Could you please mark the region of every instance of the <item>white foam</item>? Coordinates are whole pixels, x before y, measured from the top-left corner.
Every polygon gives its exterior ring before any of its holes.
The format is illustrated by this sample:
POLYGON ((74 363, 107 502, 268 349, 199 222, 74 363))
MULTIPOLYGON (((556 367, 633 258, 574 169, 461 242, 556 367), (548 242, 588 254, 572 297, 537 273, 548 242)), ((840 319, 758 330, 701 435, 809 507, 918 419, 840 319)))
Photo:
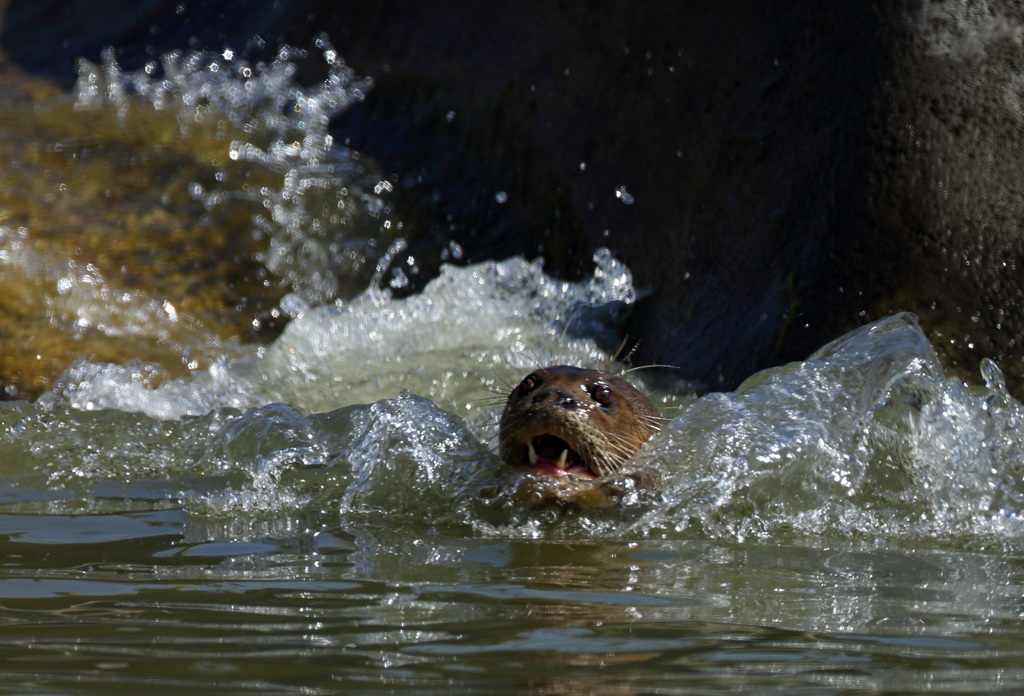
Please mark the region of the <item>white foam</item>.
POLYGON ((420 294, 394 300, 388 291, 373 287, 351 302, 314 307, 292 321, 273 345, 236 360, 223 360, 188 377, 153 385, 142 365, 98 364, 80 360, 63 374, 54 389, 40 400, 49 407, 64 405, 87 410, 106 408, 143 412, 162 419, 204 413, 219 407, 251 408, 280 401, 307 412, 327 411, 351 403, 370 403, 408 390, 428 397, 445 407, 470 416, 482 397, 521 378, 523 371, 537 364, 557 362, 600 366, 609 360, 592 338, 564 338, 563 327, 578 311, 633 302, 635 295, 628 269, 603 250, 594 256, 598 268, 592 278, 579 284, 556 280, 544 275, 541 263, 516 258, 464 267, 445 266, 420 294))

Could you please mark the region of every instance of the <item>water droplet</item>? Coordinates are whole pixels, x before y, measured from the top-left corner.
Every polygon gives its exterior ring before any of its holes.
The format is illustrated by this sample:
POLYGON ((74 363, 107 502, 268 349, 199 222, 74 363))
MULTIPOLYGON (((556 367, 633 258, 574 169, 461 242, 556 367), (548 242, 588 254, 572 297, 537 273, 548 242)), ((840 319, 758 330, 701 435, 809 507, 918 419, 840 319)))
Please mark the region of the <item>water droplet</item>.
POLYGON ((173 321, 177 321, 178 315, 175 307, 169 301, 165 300, 163 303, 162 307, 166 315, 173 321))
POLYGON ((981 362, 981 374, 986 385, 990 390, 1003 395, 1007 394, 1005 380, 1002 372, 996 363, 988 358, 983 358, 981 362))
POLYGON ((309 305, 297 294, 293 292, 288 294, 283 297, 280 303, 280 308, 285 314, 294 318, 300 317, 304 314, 309 311, 309 305))
POLYGON ((392 277, 388 284, 395 289, 400 289, 409 285, 409 281, 408 277, 401 268, 396 267, 392 271, 392 277))

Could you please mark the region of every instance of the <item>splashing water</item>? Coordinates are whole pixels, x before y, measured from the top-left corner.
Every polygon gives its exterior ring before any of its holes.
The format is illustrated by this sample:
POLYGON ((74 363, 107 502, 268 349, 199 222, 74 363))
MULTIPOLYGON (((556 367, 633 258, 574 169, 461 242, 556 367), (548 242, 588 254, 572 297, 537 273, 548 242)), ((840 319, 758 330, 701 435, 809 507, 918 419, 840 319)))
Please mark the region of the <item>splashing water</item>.
MULTIPOLYGON (((537 363, 605 364, 609 357, 589 338, 565 338, 565 326, 583 313, 593 327, 635 299, 630 272, 604 249, 595 254, 596 272, 591 279, 576 284, 552 279, 542 273, 542 264, 516 258, 461 268, 448 267, 418 295, 393 300, 388 291, 373 286, 353 302, 313 308, 294 320, 273 346, 180 379, 162 381, 159 366, 77 363, 62 376, 58 388, 41 398, 38 406, 12 405, 1 428, 13 456, 7 461, 22 505, 45 504, 49 511, 104 510, 104 489, 127 485, 119 499, 183 500, 199 521, 249 513, 256 526, 269 514, 293 515, 312 509, 338 510, 354 519, 375 518, 385 506, 391 523, 421 524, 426 515, 440 525, 471 526, 452 500, 474 501, 477 488, 490 486, 505 473, 485 445, 494 432, 496 412, 485 395, 504 391, 537 363), (319 416, 301 413, 335 409, 319 416), (471 419, 468 424, 449 410, 471 419)), ((606 324, 602 330, 614 336, 614 325, 606 324)))
POLYGON ((388 208, 383 197, 392 187, 355 153, 335 143, 328 129, 331 119, 365 97, 372 81, 355 77, 323 36, 316 43, 324 58, 328 74, 320 84, 308 88, 295 81, 296 61, 306 56, 302 50, 284 46, 272 62, 251 64, 227 50, 219 54, 172 52, 130 74, 123 72, 108 49, 100 67, 82 58, 75 90, 77 110, 102 111, 114 107, 121 119, 131 118, 132 109, 148 108, 173 114, 183 135, 211 129, 218 140, 232 138, 225 148, 225 161, 217 176, 220 185, 215 191, 193 182, 191 192, 209 211, 230 201, 248 201, 254 206, 253 235, 269 242, 257 258, 283 285, 293 289, 295 299, 282 302, 282 309, 319 304, 352 290, 345 277, 352 276, 359 282, 369 260, 379 253, 378 245, 399 234, 404 224, 387 218, 388 208))
MULTIPOLYGON (((290 323, 279 339, 268 348, 254 348, 248 358, 221 362, 190 377, 159 383, 160 366, 137 363, 126 365, 97 364, 81 361, 67 370, 41 402, 50 407, 62 405, 89 410, 108 408, 143 412, 162 419, 201 414, 218 407, 252 408, 271 402, 285 402, 305 412, 326 410, 353 403, 370 402, 408 390, 430 397, 444 406, 466 415, 482 395, 494 390, 501 380, 518 381, 521 371, 539 363, 564 362, 601 365, 609 360, 592 338, 569 339, 561 336, 566 322, 587 322, 595 337, 601 318, 616 316, 614 308, 630 304, 635 296, 629 271, 604 249, 595 254, 596 272, 591 280, 577 284, 553 280, 543 274, 541 262, 530 263, 518 258, 460 268, 448 266, 419 295, 393 300, 389 291, 372 287, 353 301, 312 308, 290 323)), ((614 336, 614 324, 606 324, 602 331, 614 336)))
MULTIPOLYGON (((326 122, 366 89, 321 41, 329 78, 311 88, 296 85, 293 48, 266 65, 248 65, 231 54, 171 54, 129 76, 107 54, 101 67, 83 63, 77 98, 83 125, 150 122, 127 137, 61 138, 67 157, 99 158, 100 167, 64 169, 77 181, 101 179, 105 146, 131 151, 108 170, 120 178, 141 147, 172 151, 189 178, 138 177, 142 213, 119 219, 134 227, 153 206, 203 203, 209 220, 228 218, 268 242, 259 253, 269 275, 256 275, 291 322, 272 346, 243 346, 211 331, 222 319, 190 317, 187 302, 160 295, 160 287, 123 289, 117 270, 36 243, 47 224, 12 222, 0 231, 0 262, 17 312, 27 284, 44 285, 48 318, 65 338, 100 333, 118 338, 121 351, 72 350, 83 356, 38 403, 0 401, 0 538, 6 553, 0 584, 4 681, 30 691, 186 689, 215 679, 230 691, 334 691, 340 681, 411 693, 453 689, 503 693, 528 663, 532 687, 555 692, 661 684, 665 690, 865 691, 1021 690, 1022 406, 1008 395, 996 365, 983 365, 983 388, 947 378, 912 316, 889 317, 842 337, 806 360, 752 376, 736 393, 656 397, 667 423, 625 470, 605 483, 616 504, 591 510, 533 497, 543 480, 500 464, 491 447, 503 395, 536 364, 562 362, 601 368, 635 297, 630 271, 601 250, 593 277, 578 284, 556 281, 522 258, 446 269, 421 292, 398 300, 387 289, 406 286, 400 224, 386 208, 390 184, 330 138, 326 122), (174 355, 142 351, 142 343, 159 343, 174 355)), ((101 180, 85 215, 108 211, 101 180)), ((97 231, 98 250, 115 238, 97 231)), ((58 205, 51 220, 74 217, 58 205)))
MULTIPOLYGON (((152 421, 153 432, 179 429, 187 443, 170 466, 195 487, 186 499, 199 520, 244 510, 255 515, 334 510, 351 524, 459 528, 486 535, 585 538, 704 538, 765 541, 842 539, 862 542, 1016 548, 1024 520, 1021 426, 1024 410, 1006 391, 995 365, 985 365, 986 386, 974 388, 947 377, 913 317, 899 314, 842 337, 807 360, 756 374, 738 392, 709 394, 678 413, 609 484, 618 492, 618 505, 595 510, 528 504, 518 492, 526 477, 501 465, 486 445, 495 432, 495 411, 474 401, 506 377, 510 385, 532 366, 524 351, 546 363, 598 364, 607 357, 589 340, 559 338, 567 310, 583 302, 621 301, 629 273, 608 256, 599 256, 602 277, 577 285, 552 281, 535 265, 517 259, 446 270, 419 295, 397 300, 374 288, 348 306, 316 308, 294 321, 273 347, 249 358, 154 387, 146 386, 130 367, 79 364, 47 400, 57 421, 79 422, 87 414, 64 408, 115 408, 106 418, 150 422, 130 409, 183 421, 152 421), (301 414, 351 404, 318 416, 301 414)), ((90 486, 109 475, 65 461, 52 474, 90 486)), ((8 437, 18 440, 26 431, 8 423, 8 437)))
POLYGON ((1007 394, 996 365, 985 364, 983 388, 948 379, 912 316, 887 318, 837 340, 803 362, 756 374, 736 393, 708 395, 675 412, 680 402, 660 401, 671 420, 612 483, 620 504, 594 511, 525 504, 518 492, 522 476, 501 466, 486 446, 496 427, 496 408, 480 399, 507 391, 532 365, 558 362, 600 367, 609 359, 596 340, 615 345, 616 324, 635 299, 631 275, 606 251, 598 252, 593 279, 575 285, 545 277, 540 263, 515 259, 445 269, 417 295, 394 299, 382 277, 403 246, 376 227, 362 250, 389 243, 369 288, 350 301, 324 302, 338 290, 327 278, 354 237, 352 218, 329 217, 328 209, 384 215, 385 182, 364 177, 354 154, 334 145, 326 129, 329 119, 366 90, 322 42, 329 77, 311 90, 294 84, 294 54, 285 49, 271 64, 252 66, 225 56, 173 54, 133 75, 124 75, 108 55, 102 67, 83 64, 77 99, 81 109, 117 108, 125 119, 136 106, 174 112, 182 129, 211 127, 225 135, 227 160, 257 166, 279 178, 272 186, 231 189, 227 170, 223 190, 194 192, 210 208, 233 196, 256 201, 266 217, 254 217, 255 232, 272 240, 263 261, 294 293, 281 304, 294 319, 270 347, 241 349, 205 368, 174 380, 157 364, 77 361, 37 406, 4 406, 4 437, 15 456, 7 464, 22 487, 8 492, 15 505, 126 505, 185 504, 193 521, 235 516, 338 515, 356 527, 375 526, 383 514, 390 525, 470 529, 476 534, 581 538, 706 538, 730 541, 852 539, 868 544, 931 544, 1019 550, 1024 502, 1020 404, 1007 394), (124 447, 125 436, 148 447, 124 447))
POLYGON ((711 394, 695 403, 653 439, 637 467, 652 467, 664 472, 657 509, 644 510, 634 527, 646 534, 692 529, 717 538, 773 538, 827 534, 866 539, 905 538, 912 539, 1019 538, 1022 530, 1021 431, 1022 406, 1007 393, 995 364, 986 365, 986 389, 971 389, 956 379, 945 379, 937 357, 911 315, 896 315, 849 334, 822 348, 805 362, 759 373, 735 394, 711 394))

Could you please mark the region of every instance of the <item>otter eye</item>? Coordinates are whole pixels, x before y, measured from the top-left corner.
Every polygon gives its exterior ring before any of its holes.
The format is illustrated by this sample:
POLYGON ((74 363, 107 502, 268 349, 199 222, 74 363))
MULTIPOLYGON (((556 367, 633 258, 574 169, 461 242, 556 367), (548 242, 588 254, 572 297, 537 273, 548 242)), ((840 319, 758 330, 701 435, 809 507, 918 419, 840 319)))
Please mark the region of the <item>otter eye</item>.
POLYGON ((612 403, 614 399, 614 396, 611 389, 607 384, 599 383, 594 386, 591 394, 593 399, 602 405, 608 405, 612 403))
POLYGON ((520 384, 518 389, 522 395, 528 393, 536 388, 539 382, 538 376, 534 373, 527 376, 520 384))

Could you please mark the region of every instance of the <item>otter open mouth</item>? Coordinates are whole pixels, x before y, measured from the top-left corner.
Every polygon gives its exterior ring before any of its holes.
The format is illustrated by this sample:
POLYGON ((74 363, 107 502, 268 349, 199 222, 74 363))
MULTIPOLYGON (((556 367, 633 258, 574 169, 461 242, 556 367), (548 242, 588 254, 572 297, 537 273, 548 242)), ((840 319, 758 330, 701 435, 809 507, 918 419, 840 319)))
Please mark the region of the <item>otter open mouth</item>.
POLYGON ((527 445, 529 464, 533 470, 562 475, 567 474, 590 477, 594 476, 579 454, 564 440, 556 436, 548 434, 534 436, 527 445))

